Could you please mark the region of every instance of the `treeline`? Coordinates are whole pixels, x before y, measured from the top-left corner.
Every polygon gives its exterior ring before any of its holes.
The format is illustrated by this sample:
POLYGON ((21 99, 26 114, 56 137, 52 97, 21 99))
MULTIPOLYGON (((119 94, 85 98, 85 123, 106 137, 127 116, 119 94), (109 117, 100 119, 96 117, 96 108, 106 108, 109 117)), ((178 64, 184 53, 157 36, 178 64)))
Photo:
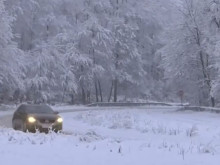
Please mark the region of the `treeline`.
POLYGON ((29 1, 17 0, 0 0, 0 99, 2 103, 10 101, 17 102, 27 101, 38 102, 59 102, 80 103, 86 104, 92 102, 115 102, 139 99, 150 100, 179 102, 181 100, 199 105, 214 105, 218 104, 219 78, 218 74, 219 60, 219 11, 219 0, 209 0, 205 1, 193 0, 186 0, 180 3, 170 1, 138 0, 55 0, 33 0, 29 1))
POLYGON ((163 81, 160 76, 162 72, 158 65, 159 59, 155 58, 155 51, 161 47, 161 45, 158 35, 162 29, 153 13, 157 6, 153 1, 149 1, 150 6, 148 6, 148 1, 108 0, 109 1, 100 0, 96 1, 88 0, 80 0, 76 1, 68 0, 34 0, 30 1, 16 0, 1 0, 1 17, 0 24, 4 26, 0 31, 5 35, 1 35, 1 40, 8 43, 1 43, 4 50, 1 54, 1 100, 13 100, 41 102, 49 102, 53 101, 60 102, 82 103, 106 101, 112 101, 116 102, 120 99, 158 97, 154 88, 163 81))

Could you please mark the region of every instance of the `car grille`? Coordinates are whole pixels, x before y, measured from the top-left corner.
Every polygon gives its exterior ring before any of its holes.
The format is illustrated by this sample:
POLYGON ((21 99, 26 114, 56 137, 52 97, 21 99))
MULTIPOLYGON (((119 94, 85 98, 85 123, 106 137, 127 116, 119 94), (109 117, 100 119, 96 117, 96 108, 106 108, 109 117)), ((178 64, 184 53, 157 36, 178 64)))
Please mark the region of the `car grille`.
POLYGON ((40 119, 39 121, 42 123, 54 123, 55 121, 56 120, 46 119, 40 119))

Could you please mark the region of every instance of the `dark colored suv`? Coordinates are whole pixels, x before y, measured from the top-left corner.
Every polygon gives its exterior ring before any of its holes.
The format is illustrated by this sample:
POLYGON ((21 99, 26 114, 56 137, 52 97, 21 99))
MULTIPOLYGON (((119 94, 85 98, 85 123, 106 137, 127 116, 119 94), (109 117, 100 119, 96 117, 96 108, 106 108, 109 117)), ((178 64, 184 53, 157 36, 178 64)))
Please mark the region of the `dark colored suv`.
POLYGON ((53 111, 51 107, 47 105, 35 105, 27 104, 23 104, 18 107, 18 108, 14 113, 12 120, 13 129, 18 130, 25 132, 27 131, 30 132, 36 132, 36 130, 39 130, 41 132, 47 132, 50 130, 57 132, 62 130, 63 119, 58 115, 58 112, 53 111))

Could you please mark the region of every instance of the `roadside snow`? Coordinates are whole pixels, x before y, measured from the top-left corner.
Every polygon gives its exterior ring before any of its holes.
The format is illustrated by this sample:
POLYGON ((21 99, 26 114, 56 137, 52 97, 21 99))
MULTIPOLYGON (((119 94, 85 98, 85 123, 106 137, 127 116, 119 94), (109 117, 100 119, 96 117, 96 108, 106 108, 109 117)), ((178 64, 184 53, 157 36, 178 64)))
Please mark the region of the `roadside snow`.
POLYGON ((58 165, 71 165, 75 164, 80 165, 144 165, 148 164, 153 165, 159 165, 163 164, 168 165, 218 165, 220 161, 220 115, 215 113, 184 111, 186 112, 175 112, 176 108, 148 107, 143 108, 128 108, 120 109, 116 108, 106 109, 97 108, 92 110, 80 111, 69 113, 61 113, 64 119, 64 133, 57 134, 53 133, 48 134, 38 133, 34 134, 15 131, 9 128, 0 128, 0 160, 2 165, 9 165, 20 164, 25 165, 29 164, 36 165, 42 164, 43 165, 51 164, 58 165))

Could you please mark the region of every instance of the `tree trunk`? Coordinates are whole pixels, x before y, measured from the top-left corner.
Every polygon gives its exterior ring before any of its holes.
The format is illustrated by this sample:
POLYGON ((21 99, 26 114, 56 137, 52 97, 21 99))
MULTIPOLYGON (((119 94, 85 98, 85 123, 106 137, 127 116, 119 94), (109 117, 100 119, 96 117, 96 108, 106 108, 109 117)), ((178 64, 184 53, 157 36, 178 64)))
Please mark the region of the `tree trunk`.
POLYGON ((112 80, 111 89, 110 87, 110 92, 108 100, 108 102, 110 102, 112 94, 114 83, 112 80))
POLYGON ((215 107, 215 99, 212 95, 211 99, 212 107, 215 107))
POLYGON ((86 104, 86 96, 84 88, 82 86, 82 103, 85 104, 86 104))
POLYGON ((96 102, 99 102, 98 91, 98 87, 96 79, 95 81, 95 88, 96 98, 96 102))
POLYGON ((98 80, 99 92, 101 100, 102 103, 103 101, 102 90, 100 80, 98 80))
MULTIPOLYGON (((196 36, 197 44, 200 48, 201 49, 199 53, 199 56, 202 68, 202 73, 204 78, 204 82, 207 84, 209 92, 209 96, 211 99, 210 98, 211 104, 214 108, 215 104, 215 100, 213 96, 211 96, 212 85, 211 82, 210 74, 208 70, 209 66, 209 58, 208 54, 205 54, 204 53, 202 50, 201 41, 201 35, 200 30, 197 24, 196 19, 194 19, 196 34, 194 34, 195 38, 196 36), (204 55, 206 55, 206 60, 205 62, 205 58, 204 55)), ((190 15, 191 17, 194 15, 190 15)))
POLYGON ((114 102, 117 102, 117 96, 118 88, 117 90, 118 86, 118 82, 117 78, 115 78, 114 83, 114 102))
POLYGON ((202 67, 202 71, 205 83, 207 84, 209 91, 209 96, 211 97, 210 102, 211 100, 211 106, 214 107, 215 105, 215 100, 213 96, 211 96, 211 92, 212 88, 210 75, 209 74, 207 70, 209 66, 208 61, 208 57, 205 58, 207 58, 207 62, 206 65, 204 59, 203 54, 203 53, 204 52, 200 51, 200 59, 202 67))
MULTIPOLYGON (((118 79, 116 74, 114 82, 114 102, 117 102, 117 98, 118 86, 118 79)), ((117 54, 116 52, 116 58, 115 65, 115 69, 118 70, 119 60, 118 62, 119 56, 118 52, 117 54)))
POLYGON ((78 24, 78 13, 76 13, 75 18, 75 23, 78 24))
POLYGON ((74 104, 74 94, 72 94, 74 93, 70 94, 71 100, 71 104, 74 104))
POLYGON ((90 90, 87 90, 87 103, 90 103, 91 99, 90 96, 90 92, 91 94, 90 90))
POLYGON ((66 86, 63 91, 62 99, 62 103, 63 103, 65 94, 66 92, 66 86))

